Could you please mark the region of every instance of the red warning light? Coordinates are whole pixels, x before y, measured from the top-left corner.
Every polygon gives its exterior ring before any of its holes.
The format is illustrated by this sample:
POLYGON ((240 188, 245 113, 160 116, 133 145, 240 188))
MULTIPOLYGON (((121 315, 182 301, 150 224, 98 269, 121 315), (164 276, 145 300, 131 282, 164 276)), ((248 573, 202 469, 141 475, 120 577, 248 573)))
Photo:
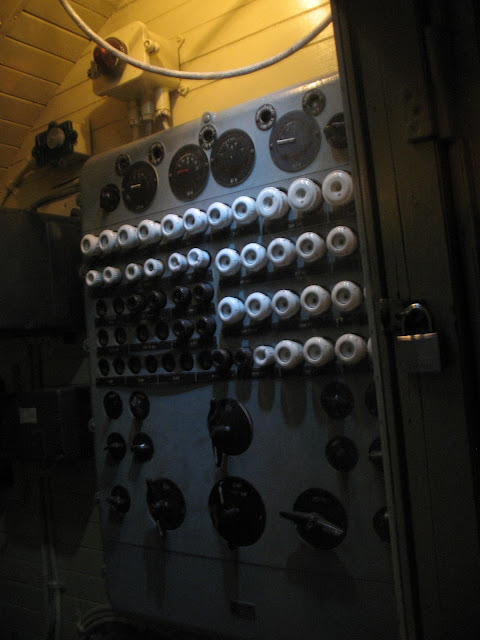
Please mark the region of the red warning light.
MULTIPOLYGON (((102 75, 113 77, 118 77, 124 71, 125 63, 101 46, 97 45, 94 50, 93 57, 99 73, 102 75)), ((117 38, 110 37, 105 40, 115 48, 123 53, 127 53, 127 48, 125 44, 117 38)))

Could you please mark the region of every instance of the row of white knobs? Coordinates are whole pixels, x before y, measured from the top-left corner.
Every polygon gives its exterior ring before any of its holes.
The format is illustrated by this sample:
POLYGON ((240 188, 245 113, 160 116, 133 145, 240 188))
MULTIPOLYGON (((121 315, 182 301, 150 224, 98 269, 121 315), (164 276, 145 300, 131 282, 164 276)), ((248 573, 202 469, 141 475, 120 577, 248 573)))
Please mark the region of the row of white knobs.
POLYGON ((283 369, 291 369, 297 366, 303 361, 315 367, 321 367, 332 361, 336 357, 342 363, 350 366, 359 363, 369 352, 371 356, 371 338, 367 342, 360 336, 351 333, 340 336, 334 344, 326 338, 317 336, 309 338, 304 345, 293 340, 286 339, 281 341, 274 347, 266 345, 257 346, 254 350, 253 356, 254 364, 261 369, 275 363, 283 369))
POLYGON ((186 232, 193 235, 204 232, 209 226, 215 230, 230 226, 234 220, 240 225, 249 224, 260 216, 266 219, 278 219, 286 216, 291 207, 305 213, 318 209, 324 197, 332 205, 346 205, 353 199, 353 189, 351 176, 345 171, 337 170, 330 173, 325 179, 321 188, 309 178, 299 178, 291 184, 287 194, 274 187, 267 187, 261 191, 256 200, 248 196, 241 196, 235 199, 231 207, 221 202, 216 202, 209 206, 206 212, 196 208, 189 208, 182 217, 175 214, 166 214, 161 223, 150 220, 144 220, 136 227, 126 224, 120 227, 118 232, 108 229, 103 230, 98 237, 92 234, 86 234, 81 241, 81 251, 88 258, 102 253, 107 254, 117 250, 129 250, 138 246, 160 242, 163 238, 167 241, 179 238, 186 232))
MULTIPOLYGON (((329 231, 326 242, 318 233, 308 232, 301 235, 295 243, 290 239, 282 237, 274 239, 267 248, 258 243, 248 243, 239 254, 235 249, 227 248, 220 250, 215 259, 215 265, 221 276, 232 276, 239 272, 243 265, 247 272, 258 272, 270 261, 274 267, 283 267, 292 264, 298 255, 307 263, 315 262, 325 256, 327 249, 336 256, 343 257, 351 254, 356 250, 358 243, 355 233, 348 227, 339 226, 329 231)), ((181 274, 190 268, 203 269, 209 266, 211 259, 209 252, 199 248, 192 248, 186 256, 178 252, 171 254, 168 259, 168 267, 173 274, 181 274)), ((143 265, 132 263, 128 264, 124 274, 127 281, 132 282, 140 280, 143 276, 147 278, 160 277, 166 268, 160 259, 148 258, 143 265)), ((86 276, 86 284, 91 287, 118 284, 123 278, 122 272, 118 267, 108 266, 101 272, 91 269, 86 276)))

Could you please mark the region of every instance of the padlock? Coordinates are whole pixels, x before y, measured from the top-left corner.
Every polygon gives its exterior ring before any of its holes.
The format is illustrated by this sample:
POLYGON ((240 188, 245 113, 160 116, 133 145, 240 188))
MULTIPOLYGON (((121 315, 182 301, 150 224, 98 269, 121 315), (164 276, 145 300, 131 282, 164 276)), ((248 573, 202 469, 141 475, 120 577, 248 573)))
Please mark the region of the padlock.
POLYGON ((441 356, 438 332, 434 332, 431 315, 425 306, 419 303, 411 303, 404 311, 402 315, 402 335, 396 336, 396 344, 397 364, 400 369, 409 373, 436 373, 442 370, 441 356), (425 330, 415 333, 407 333, 414 318, 417 332, 421 327, 425 330))

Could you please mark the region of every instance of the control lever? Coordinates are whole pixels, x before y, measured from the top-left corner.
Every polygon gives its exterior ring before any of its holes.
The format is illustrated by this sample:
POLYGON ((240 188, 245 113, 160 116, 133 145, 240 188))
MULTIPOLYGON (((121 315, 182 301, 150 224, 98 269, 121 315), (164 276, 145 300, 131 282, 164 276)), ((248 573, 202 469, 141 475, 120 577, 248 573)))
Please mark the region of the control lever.
POLYGON ((212 399, 210 403, 210 409, 208 417, 208 426, 213 448, 215 463, 218 468, 222 465, 224 455, 239 455, 248 449, 252 440, 253 432, 252 425, 250 417, 244 407, 236 400, 229 398, 225 398, 220 400, 212 399))
POLYGON ((303 525, 308 528, 319 526, 326 532, 339 537, 344 536, 345 530, 342 528, 327 520, 317 513, 313 512, 307 513, 296 511, 280 511, 279 515, 297 524, 303 525))

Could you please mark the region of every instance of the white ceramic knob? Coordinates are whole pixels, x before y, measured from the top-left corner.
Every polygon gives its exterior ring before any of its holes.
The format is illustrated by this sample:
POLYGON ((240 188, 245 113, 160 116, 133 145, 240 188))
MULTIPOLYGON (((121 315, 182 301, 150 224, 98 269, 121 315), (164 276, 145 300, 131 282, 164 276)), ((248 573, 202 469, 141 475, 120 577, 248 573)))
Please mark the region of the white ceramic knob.
POLYGON ((300 308, 300 300, 298 295, 291 291, 286 289, 282 289, 275 293, 272 299, 272 308, 280 319, 288 319, 297 313, 300 308))
POLYGON ((290 340, 281 340, 276 346, 274 356, 277 363, 282 369, 292 369, 303 361, 303 348, 300 343, 290 340))
POLYGON ((125 277, 128 282, 135 282, 140 280, 143 276, 143 266, 135 263, 131 263, 126 266, 125 272, 125 277))
POLYGON ((326 244, 324 239, 316 233, 312 232, 304 232, 297 240, 295 245, 298 256, 303 259, 305 263, 311 263, 323 257, 326 252, 326 244))
POLYGON ((248 296, 245 302, 245 309, 248 316, 252 321, 258 322, 262 321, 271 315, 272 311, 270 298, 267 295, 260 292, 254 292, 248 296))
POLYGON ((190 267, 194 269, 205 269, 209 266, 211 259, 210 254, 206 251, 199 248, 192 248, 187 255, 187 261, 190 267))
POLYGON ((98 237, 92 234, 87 234, 82 237, 80 244, 81 253, 87 257, 91 257, 97 255, 102 250, 100 250, 98 237))
POLYGON ((271 263, 276 267, 283 267, 292 264, 296 258, 296 252, 294 243, 287 238, 283 238, 276 238, 269 243, 267 250, 267 256, 271 263))
POLYGON ((360 305, 363 297, 361 287, 350 281, 340 281, 333 288, 331 295, 332 304, 338 309, 343 312, 350 312, 360 305))
POLYGON ((161 224, 163 236, 167 241, 175 239, 180 237, 183 235, 184 231, 183 221, 181 217, 174 214, 167 214, 163 219, 161 224))
POLYGON ((117 241, 118 245, 121 250, 127 250, 135 247, 139 245, 139 241, 137 233, 137 228, 129 224, 125 224, 120 227, 117 234, 117 241))
POLYGON ((161 260, 150 258, 145 261, 143 268, 144 270, 145 277, 149 278, 158 277, 162 276, 164 272, 164 264, 161 260))
POLYGON ((161 223, 146 219, 141 221, 137 228, 137 236, 139 241, 141 245, 148 245, 156 242, 160 242, 162 238, 162 230, 161 223))
POLYGON ((120 269, 112 266, 106 266, 103 271, 103 279, 105 284, 110 286, 116 284, 120 282, 122 278, 122 273, 120 269))
POLYGON ((208 226, 208 219, 206 213, 197 208, 190 208, 183 214, 183 224, 185 231, 191 234, 195 234, 204 232, 208 226))
POLYGON ((241 262, 247 271, 256 272, 262 269, 267 263, 268 259, 266 250, 264 246, 257 243, 249 243, 241 250, 241 262))
POLYGON ((218 303, 217 311, 221 321, 225 324, 233 324, 239 322, 244 318, 245 312, 245 307, 243 302, 238 298, 227 296, 218 303))
POLYGON ((340 257, 351 255, 357 248, 358 244, 357 236, 355 234, 349 227, 341 226, 337 226, 328 233, 326 241, 328 250, 334 255, 340 257))
POLYGON ((102 273, 96 270, 89 270, 86 275, 85 280, 87 286, 92 288, 99 287, 103 285, 103 277, 102 273))
POLYGON ((275 361, 275 350, 273 347, 266 345, 262 345, 255 348, 253 354, 253 359, 255 366, 261 368, 272 365, 275 361))
POLYGON ((305 212, 309 212, 313 211, 321 206, 323 199, 321 189, 315 182, 308 178, 298 178, 290 186, 288 190, 288 199, 290 206, 298 211, 305 212))
POLYGON ((322 337, 315 336, 307 340, 303 348, 303 352, 305 360, 307 363, 315 367, 319 367, 323 366, 332 360, 335 355, 333 344, 328 340, 322 337))
POLYGON ((267 187, 262 190, 258 196, 256 202, 256 207, 259 215, 266 219, 276 219, 281 218, 287 214, 290 208, 287 196, 284 192, 274 187, 267 187))
POLYGON ((322 184, 322 191, 325 201, 334 206, 344 206, 350 203, 353 199, 353 182, 350 174, 343 170, 334 170, 326 176, 322 184))
POLYGON ((246 196, 237 197, 232 204, 232 210, 233 216, 238 225, 245 225, 249 224, 258 218, 258 212, 256 208, 256 203, 253 198, 246 196))
POLYGON ((219 202, 215 202, 209 206, 207 210, 207 214, 208 222, 213 229, 216 230, 224 228, 228 226, 232 223, 233 217, 232 210, 228 205, 219 202))
POLYGON ((361 337, 355 334, 345 334, 338 338, 335 344, 335 353, 337 357, 343 364, 350 365, 356 364, 366 356, 367 352, 367 346, 365 340, 361 337))
POLYGON ((240 255, 235 249, 225 248, 218 252, 215 259, 215 265, 220 274, 224 276, 230 276, 236 274, 241 268, 241 262, 240 255))
POLYGON ((329 309, 331 305, 330 293, 325 289, 319 285, 310 285, 302 291, 300 298, 300 303, 302 307, 309 315, 314 316, 321 315, 329 309))
POLYGON ((108 229, 104 229, 99 235, 98 243, 101 251, 104 254, 108 254, 114 251, 118 248, 117 243, 117 232, 108 229))
POLYGON ((186 257, 182 254, 176 252, 171 254, 168 260, 168 266, 171 272, 175 274, 179 274, 184 272, 188 270, 188 263, 186 257))

